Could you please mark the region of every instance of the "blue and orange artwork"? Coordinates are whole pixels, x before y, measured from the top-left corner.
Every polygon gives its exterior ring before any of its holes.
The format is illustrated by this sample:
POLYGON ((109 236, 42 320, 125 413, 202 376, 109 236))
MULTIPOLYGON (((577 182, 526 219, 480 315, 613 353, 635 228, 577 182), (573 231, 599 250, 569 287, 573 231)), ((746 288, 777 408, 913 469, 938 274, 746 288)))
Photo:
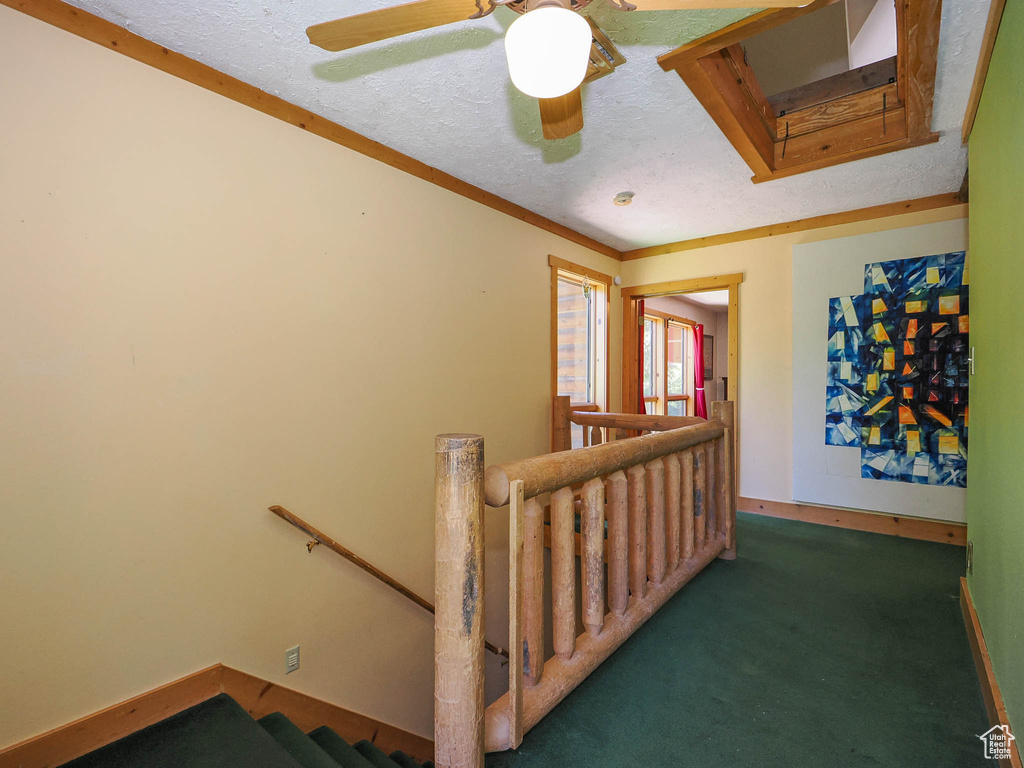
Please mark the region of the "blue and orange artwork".
POLYGON ((861 477, 933 485, 966 487, 968 421, 969 289, 965 252, 869 264, 865 267, 865 292, 860 295, 829 299, 825 442, 829 445, 861 448, 861 477))

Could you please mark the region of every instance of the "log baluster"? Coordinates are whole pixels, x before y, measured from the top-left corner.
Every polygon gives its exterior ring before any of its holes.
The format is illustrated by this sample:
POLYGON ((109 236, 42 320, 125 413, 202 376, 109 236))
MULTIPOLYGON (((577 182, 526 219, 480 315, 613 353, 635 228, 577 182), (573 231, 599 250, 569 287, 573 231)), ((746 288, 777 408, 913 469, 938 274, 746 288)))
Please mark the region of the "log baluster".
POLYGON ((525 504, 524 527, 523 584, 523 644, 524 684, 529 687, 537 686, 541 678, 544 663, 544 508, 537 498, 531 498, 525 504))
POLYGON ((647 572, 646 541, 647 516, 646 503, 645 472, 643 465, 628 467, 627 474, 628 496, 629 579, 629 589, 635 599, 642 599, 646 593, 647 572))
POLYGON ((576 630, 575 615, 575 570, 574 501, 572 489, 566 486, 554 492, 551 497, 551 539, 553 642, 556 655, 563 660, 570 659, 575 649, 576 630))
POLYGON ((448 434, 436 436, 435 445, 435 634, 434 641, 435 671, 434 690, 435 762, 441 767, 482 768, 484 764, 484 600, 483 472, 484 440, 480 435, 448 434))
POLYGON ((716 445, 717 441, 713 440, 704 444, 706 460, 706 480, 705 513, 707 537, 708 541, 713 538, 717 529, 718 516, 717 511, 717 498, 718 494, 716 445))
POLYGON ((601 445, 603 441, 602 436, 602 431, 601 427, 594 426, 591 431, 591 445, 596 446, 601 445))
POLYGON ((694 514, 694 455, 692 449, 688 449, 678 454, 680 466, 681 538, 681 555, 684 560, 693 556, 694 552, 695 523, 694 514))
POLYGON ((663 458, 665 469, 665 505, 667 558, 667 569, 670 573, 678 566, 680 551, 680 464, 675 454, 669 454, 663 458))
POLYGON ((723 484, 724 496, 724 533, 726 540, 726 550, 722 553, 721 558, 730 560, 736 558, 736 511, 737 505, 735 479, 735 459, 733 455, 731 430, 727 427, 723 439, 723 450, 724 480, 723 484))
POLYGON ((582 545, 581 565, 582 569, 583 620, 588 633, 595 637, 600 634, 604 623, 605 604, 604 593, 605 493, 604 484, 600 478, 596 478, 583 485, 583 507, 581 523, 582 545))
POLYGON ((694 499, 695 549, 699 551, 704 547, 706 532, 706 475, 707 463, 703 444, 693 447, 694 473, 694 499))
POLYGON ((664 463, 659 457, 647 463, 646 468, 647 522, 647 568, 650 581, 655 585, 659 585, 663 582, 666 571, 666 537, 664 463))
POLYGON ((628 573, 628 531, 627 508, 627 480, 623 471, 618 471, 608 477, 606 483, 607 498, 606 513, 608 524, 608 602, 610 610, 617 616, 622 616, 628 605, 629 594, 628 573))
POLYGON ((524 533, 525 519, 524 484, 520 479, 510 483, 509 580, 509 727, 513 748, 517 748, 522 741, 523 733, 523 663, 524 659, 523 626, 523 586, 522 572, 524 561, 524 533))
POLYGON ((727 473, 725 468, 724 445, 724 440, 720 438, 714 441, 716 454, 715 477, 716 533, 724 536, 726 524, 726 511, 728 502, 727 473))
POLYGON ((724 472, 724 485, 726 492, 723 520, 726 540, 726 551, 719 556, 725 559, 734 559, 736 555, 735 519, 737 502, 736 451, 735 437, 736 433, 736 418, 735 403, 730 401, 721 401, 713 404, 713 417, 724 424, 726 429, 722 439, 722 461, 724 472))

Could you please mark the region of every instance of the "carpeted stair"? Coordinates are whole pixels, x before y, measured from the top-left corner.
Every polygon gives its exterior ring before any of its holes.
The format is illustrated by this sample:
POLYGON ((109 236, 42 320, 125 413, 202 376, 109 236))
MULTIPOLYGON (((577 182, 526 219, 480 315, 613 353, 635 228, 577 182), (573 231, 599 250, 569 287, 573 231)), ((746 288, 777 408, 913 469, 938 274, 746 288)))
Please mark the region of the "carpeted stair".
POLYGON ((422 766, 407 755, 398 751, 389 756, 369 741, 361 741, 352 746, 325 725, 307 735, 284 715, 277 712, 255 721, 228 694, 221 694, 66 764, 64 768, 229 768, 433 768, 432 762, 422 766))

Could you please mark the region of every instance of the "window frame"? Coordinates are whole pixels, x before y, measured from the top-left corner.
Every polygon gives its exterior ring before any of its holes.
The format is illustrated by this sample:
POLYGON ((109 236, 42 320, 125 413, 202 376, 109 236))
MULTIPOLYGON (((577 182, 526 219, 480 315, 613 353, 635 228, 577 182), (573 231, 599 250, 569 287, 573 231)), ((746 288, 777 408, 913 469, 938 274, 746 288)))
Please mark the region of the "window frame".
POLYGON ((573 406, 594 405, 604 412, 608 411, 610 374, 610 326, 612 277, 598 271, 549 255, 548 263, 551 270, 551 316, 550 320, 551 388, 552 403, 558 394, 558 289, 559 277, 564 274, 580 280, 586 279, 601 286, 605 297, 604 306, 603 363, 594 363, 593 373, 604 379, 597 388, 598 395, 593 402, 579 403, 572 403, 573 406))
POLYGON ((692 415, 693 403, 693 396, 687 393, 687 382, 693 382, 693 351, 692 336, 696 321, 680 316, 658 310, 645 308, 644 313, 645 328, 644 335, 646 335, 646 321, 651 318, 659 323, 660 329, 656 331, 656 342, 660 347, 660 359, 655 361, 655 375, 660 378, 660 389, 656 386, 654 396, 644 396, 641 392, 645 405, 650 402, 655 402, 655 412, 667 415, 669 402, 684 401, 684 415, 688 416, 692 415), (684 393, 680 395, 672 395, 668 393, 668 329, 670 325, 677 325, 689 331, 692 341, 687 345, 685 334, 683 341, 683 385, 684 393))

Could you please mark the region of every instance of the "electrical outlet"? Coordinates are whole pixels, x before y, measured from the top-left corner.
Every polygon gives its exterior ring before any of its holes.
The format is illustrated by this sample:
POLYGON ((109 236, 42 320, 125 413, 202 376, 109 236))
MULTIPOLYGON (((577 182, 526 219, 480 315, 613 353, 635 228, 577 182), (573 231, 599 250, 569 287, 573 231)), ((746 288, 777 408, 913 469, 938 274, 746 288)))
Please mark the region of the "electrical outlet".
POLYGON ((286 651, 286 674, 298 670, 300 666, 300 647, 297 645, 286 651))
POLYGON ((966 571, 969 576, 973 573, 973 564, 974 560, 973 545, 973 541, 968 541, 966 548, 966 571))

